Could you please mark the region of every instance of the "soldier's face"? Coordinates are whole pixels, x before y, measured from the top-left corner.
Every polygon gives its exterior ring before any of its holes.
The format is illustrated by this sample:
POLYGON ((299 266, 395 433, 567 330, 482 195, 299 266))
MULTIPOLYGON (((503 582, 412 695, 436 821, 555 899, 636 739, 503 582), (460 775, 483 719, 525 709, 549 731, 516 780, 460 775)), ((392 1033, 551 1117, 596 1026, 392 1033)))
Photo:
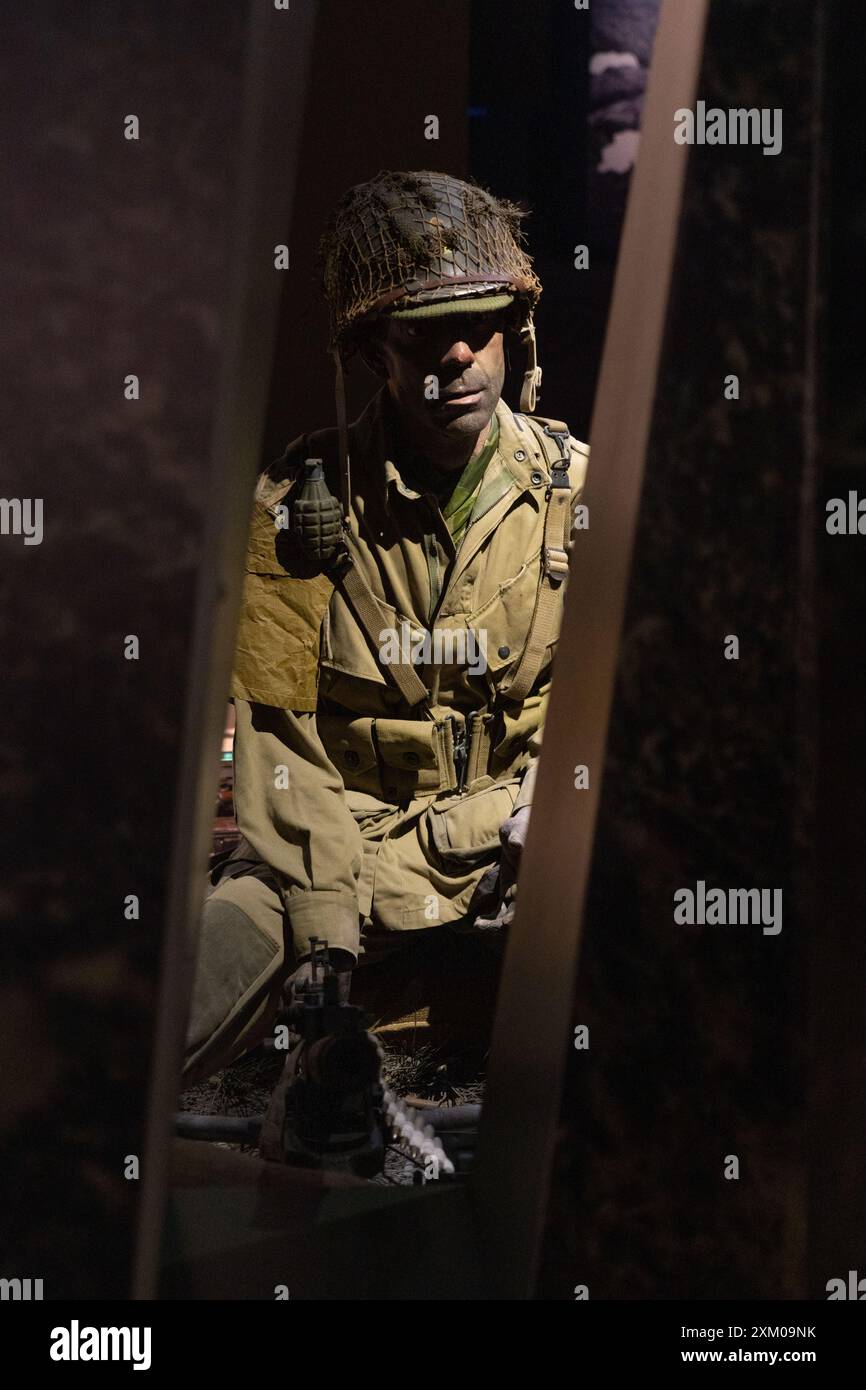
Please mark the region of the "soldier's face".
POLYGON ((507 316, 503 313, 451 315, 430 319, 387 320, 377 344, 378 354, 392 399, 414 432, 433 442, 436 436, 445 441, 476 436, 488 423, 501 395, 505 374, 504 330, 507 316))

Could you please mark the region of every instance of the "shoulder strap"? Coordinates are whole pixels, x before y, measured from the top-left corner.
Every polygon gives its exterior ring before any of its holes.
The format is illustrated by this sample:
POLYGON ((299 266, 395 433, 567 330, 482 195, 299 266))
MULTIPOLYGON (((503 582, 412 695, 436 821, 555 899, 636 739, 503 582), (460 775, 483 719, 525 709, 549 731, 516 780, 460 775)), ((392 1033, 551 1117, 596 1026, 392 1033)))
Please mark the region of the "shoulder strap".
POLYGON ((551 472, 558 466, 567 468, 570 461, 568 447, 570 433, 568 425, 564 422, 547 417, 526 414, 521 417, 526 420, 543 452, 548 468, 551 472))
POLYGON ((543 422, 527 414, 527 420, 543 451, 551 476, 551 482, 546 495, 546 509, 541 557, 541 570, 535 605, 526 644, 518 666, 510 682, 500 692, 509 701, 522 702, 530 692, 540 672, 547 646, 556 638, 560 619, 559 588, 568 575, 568 548, 571 531, 571 489, 568 471, 570 460, 568 443, 569 435, 568 427, 563 422, 548 420, 543 422))
MULTIPOLYGON (((376 597, 365 579, 359 571, 353 557, 347 548, 341 562, 331 576, 334 582, 346 596, 374 652, 378 652, 382 618, 376 597)), ((411 708, 429 700, 429 692, 412 666, 395 661, 384 668, 411 708)))

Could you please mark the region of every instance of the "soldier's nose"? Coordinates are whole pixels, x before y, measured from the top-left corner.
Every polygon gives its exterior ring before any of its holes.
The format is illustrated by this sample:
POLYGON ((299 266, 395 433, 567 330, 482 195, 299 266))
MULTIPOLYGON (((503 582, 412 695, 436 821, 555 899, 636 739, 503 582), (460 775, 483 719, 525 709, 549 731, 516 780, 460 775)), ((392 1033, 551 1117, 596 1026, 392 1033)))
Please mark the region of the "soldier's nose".
POLYGON ((444 356, 443 363, 459 363, 461 366, 470 364, 474 359, 474 354, 470 346, 464 341, 460 340, 452 344, 444 356))

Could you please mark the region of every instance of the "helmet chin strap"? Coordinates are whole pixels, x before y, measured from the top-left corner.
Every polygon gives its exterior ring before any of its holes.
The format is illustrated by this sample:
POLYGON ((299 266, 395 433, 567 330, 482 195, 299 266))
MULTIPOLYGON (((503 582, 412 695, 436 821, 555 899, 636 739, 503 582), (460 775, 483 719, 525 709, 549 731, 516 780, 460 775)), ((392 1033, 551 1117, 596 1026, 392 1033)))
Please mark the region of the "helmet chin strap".
POLYGON ((348 521, 351 498, 351 483, 344 368, 341 349, 338 345, 332 352, 335 364, 335 398, 339 445, 340 481, 341 502, 344 516, 348 521))
POLYGON ((537 359, 537 339, 532 312, 530 309, 525 323, 520 330, 520 338, 527 352, 527 362, 520 397, 520 412, 532 415, 536 406, 541 383, 542 371, 537 359))

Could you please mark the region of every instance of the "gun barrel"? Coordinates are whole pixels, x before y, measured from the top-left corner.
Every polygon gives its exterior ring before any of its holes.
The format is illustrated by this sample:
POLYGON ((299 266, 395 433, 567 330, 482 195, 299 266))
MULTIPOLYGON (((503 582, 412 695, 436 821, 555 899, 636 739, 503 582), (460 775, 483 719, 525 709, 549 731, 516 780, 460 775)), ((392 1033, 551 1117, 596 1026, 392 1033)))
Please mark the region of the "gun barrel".
POLYGON ((218 1142, 257 1143, 264 1116, 260 1115, 244 1117, 201 1114, 189 1112, 178 1112, 175 1116, 174 1130, 178 1137, 218 1142))

